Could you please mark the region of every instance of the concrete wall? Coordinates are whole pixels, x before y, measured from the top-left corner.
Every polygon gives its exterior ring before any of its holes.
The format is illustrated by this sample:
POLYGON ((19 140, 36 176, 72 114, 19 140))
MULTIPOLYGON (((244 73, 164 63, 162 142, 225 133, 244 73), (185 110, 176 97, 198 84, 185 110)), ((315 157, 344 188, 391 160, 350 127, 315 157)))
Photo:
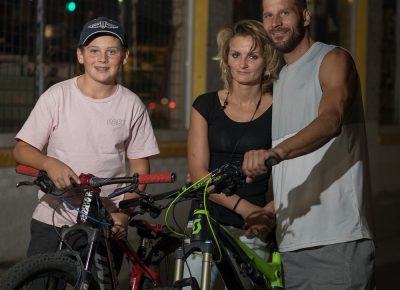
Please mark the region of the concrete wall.
MULTIPOLYGON (((32 187, 24 187, 16 188, 16 183, 22 180, 30 180, 30 178, 16 174, 13 168, 2 168, 0 171, 0 262, 0 269, 4 265, 11 264, 25 256, 28 243, 30 238, 29 225, 32 213, 37 203, 37 191, 32 187)), ((175 184, 151 185, 147 187, 147 193, 157 193, 174 189, 184 184, 187 171, 186 158, 175 158, 151 159, 152 172, 175 172, 178 178, 175 184)), ((177 209, 182 212, 177 216, 181 218, 180 222, 184 225, 187 215, 186 213, 187 207, 185 203, 177 209)), ((133 233, 130 237, 134 242, 135 238, 133 233)), ((157 220, 162 221, 164 217, 160 216, 157 220)))

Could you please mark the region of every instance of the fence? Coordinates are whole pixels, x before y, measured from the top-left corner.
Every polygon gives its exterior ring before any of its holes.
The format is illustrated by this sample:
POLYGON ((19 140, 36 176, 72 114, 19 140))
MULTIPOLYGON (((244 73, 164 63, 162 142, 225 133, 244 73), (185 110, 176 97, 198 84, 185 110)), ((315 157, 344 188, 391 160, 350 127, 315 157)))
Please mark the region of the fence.
POLYGON ((85 22, 99 16, 106 16, 120 21, 127 31, 130 50, 130 58, 121 75, 121 83, 139 95, 147 106, 155 128, 177 129, 183 127, 185 102, 184 98, 185 60, 186 55, 184 38, 185 28, 186 0, 78 0, 74 1, 58 0, 0 0, 1 22, 0 33, 0 133, 16 132, 22 125, 40 94, 50 86, 57 82, 74 76, 80 73, 80 69, 76 62, 76 47, 81 28, 85 22))

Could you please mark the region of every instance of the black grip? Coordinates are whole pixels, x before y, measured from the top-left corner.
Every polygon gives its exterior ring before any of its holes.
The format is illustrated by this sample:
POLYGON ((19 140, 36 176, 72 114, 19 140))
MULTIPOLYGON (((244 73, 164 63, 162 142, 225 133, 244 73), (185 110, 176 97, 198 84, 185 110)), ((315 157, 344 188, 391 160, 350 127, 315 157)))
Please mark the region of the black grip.
POLYGON ((266 160, 265 161, 265 165, 269 170, 273 167, 271 166, 277 165, 280 161, 275 156, 271 156, 266 160))
POLYGON ((106 178, 94 177, 90 178, 89 185, 95 187, 100 187, 105 185, 118 184, 129 183, 133 183, 137 182, 137 176, 134 176, 130 177, 120 177, 106 178))

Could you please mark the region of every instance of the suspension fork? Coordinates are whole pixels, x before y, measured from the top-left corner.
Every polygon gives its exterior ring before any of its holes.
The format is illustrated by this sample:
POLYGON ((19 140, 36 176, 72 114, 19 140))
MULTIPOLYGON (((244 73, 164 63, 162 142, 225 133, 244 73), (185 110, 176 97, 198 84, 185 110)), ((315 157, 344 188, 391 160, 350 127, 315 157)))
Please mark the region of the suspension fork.
MULTIPOLYGON (((66 244, 68 240, 74 233, 83 234, 83 236, 87 238, 87 243, 85 247, 86 254, 86 258, 83 262, 83 268, 81 274, 81 279, 80 284, 78 289, 88 289, 92 278, 92 274, 91 271, 99 239, 101 234, 99 228, 90 228, 83 224, 77 224, 71 227, 66 227, 62 228, 61 233, 61 239, 59 243, 58 250, 61 251, 66 249, 66 244)), ((80 256, 83 253, 79 253, 80 256)))
POLYGON ((192 284, 192 280, 183 279, 183 274, 185 261, 190 255, 196 251, 200 251, 202 255, 202 268, 200 286, 200 290, 210 290, 211 272, 211 268, 213 260, 214 244, 212 236, 210 232, 206 214, 207 213, 202 202, 199 202, 199 207, 194 211, 193 216, 192 237, 191 235, 190 244, 182 247, 178 247, 175 253, 174 283, 174 286, 189 286, 192 284))

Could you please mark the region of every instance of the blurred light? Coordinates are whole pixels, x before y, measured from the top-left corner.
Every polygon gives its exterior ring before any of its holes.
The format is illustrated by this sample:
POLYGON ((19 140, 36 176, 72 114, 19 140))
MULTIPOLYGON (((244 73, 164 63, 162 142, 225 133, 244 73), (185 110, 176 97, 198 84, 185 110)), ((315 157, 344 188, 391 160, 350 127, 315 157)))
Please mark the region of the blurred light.
POLYGON ((168 103, 168 98, 164 97, 162 99, 161 97, 160 103, 164 105, 167 105, 168 103))
POLYGON ((74 12, 76 9, 76 5, 75 1, 69 1, 68 3, 67 1, 66 8, 68 12, 74 12))
POLYGON ((54 27, 53 25, 47 24, 46 24, 44 28, 44 37, 47 38, 53 38, 55 36, 54 27))
POLYGON ((169 109, 175 109, 176 107, 176 103, 173 101, 171 101, 168 105, 169 109))
POLYGON ((154 102, 150 102, 148 105, 148 109, 151 110, 157 109, 156 108, 156 103, 154 102))

